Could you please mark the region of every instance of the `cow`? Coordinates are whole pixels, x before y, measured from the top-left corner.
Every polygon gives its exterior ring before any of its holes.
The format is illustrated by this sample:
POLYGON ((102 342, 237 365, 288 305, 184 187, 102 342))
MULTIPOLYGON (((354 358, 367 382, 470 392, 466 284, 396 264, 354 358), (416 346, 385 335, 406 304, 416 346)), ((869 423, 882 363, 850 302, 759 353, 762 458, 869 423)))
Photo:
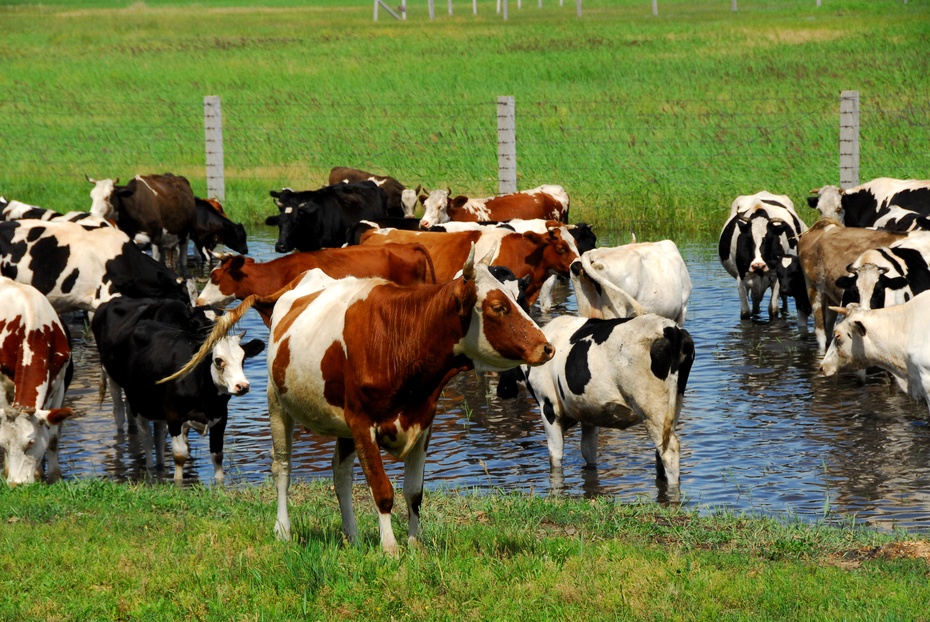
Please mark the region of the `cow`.
MULTIPOLYGON (((115 221, 118 227, 142 246, 151 242, 153 257, 164 262, 168 253, 176 249, 184 251, 196 219, 195 198, 189 182, 185 177, 166 173, 162 175, 138 175, 123 186, 108 184, 110 180, 96 181, 86 178, 96 185, 91 195, 94 200, 91 211, 96 215, 103 211, 103 218, 115 221), (108 186, 110 190, 108 194, 103 193, 108 186)), ((186 253, 181 251, 178 266, 181 274, 188 275, 186 253)))
POLYGON ((570 198, 562 186, 549 184, 540 186, 530 190, 486 198, 469 198, 461 195, 450 199, 450 190, 435 190, 422 200, 425 212, 420 222, 421 229, 428 229, 433 226, 451 221, 507 221, 515 218, 554 220, 564 223, 568 222, 570 198))
POLYGON ((777 267, 786 256, 797 255, 798 236, 808 229, 794 211, 793 205, 788 198, 763 191, 757 194, 738 197, 731 206, 731 214, 721 231, 718 247, 718 256, 725 270, 736 279, 740 302, 740 318, 746 319, 759 314, 762 299, 767 291, 771 291, 769 306, 769 317, 778 316, 779 300, 787 309, 787 296, 791 295, 803 302, 798 304, 799 325, 806 326, 807 316, 803 311, 807 306, 804 301, 804 288, 783 293, 777 267))
POLYGON ((355 183, 365 181, 371 181, 380 187, 386 194, 388 216, 400 218, 414 218, 421 186, 418 186, 414 189, 407 188, 393 177, 378 175, 361 170, 347 167, 335 167, 330 170, 328 181, 329 185, 341 183, 355 183))
POLYGON ((292 250, 311 251, 326 247, 341 247, 346 243, 349 229, 361 220, 388 217, 385 193, 375 183, 366 181, 361 183, 335 184, 316 190, 297 192, 287 189, 270 192, 279 210, 279 214, 267 218, 264 224, 279 227, 279 236, 275 246, 276 252, 285 253, 292 250))
POLYGON ((362 220, 350 227, 347 233, 346 245, 351 246, 360 244, 361 237, 366 231, 382 229, 398 229, 412 231, 420 231, 418 219, 406 218, 386 217, 388 218, 374 218, 362 220))
POLYGON ((121 231, 110 227, 86 229, 75 222, 22 220, 0 223, 0 273, 19 282, 32 285, 47 297, 57 312, 92 311, 101 303, 117 295, 136 297, 161 297, 190 302, 190 298, 182 278, 144 253, 121 231))
POLYGON ((243 299, 253 294, 264 296, 274 293, 308 270, 318 268, 334 279, 348 276, 367 277, 381 277, 403 285, 435 282, 429 253, 422 245, 397 243, 383 246, 360 246, 293 253, 261 264, 240 255, 223 257, 218 266, 211 271, 208 282, 198 297, 196 304, 225 306, 235 299, 243 299))
POLYGON ((74 414, 71 408, 62 408, 64 396, 73 371, 69 334, 48 300, 35 288, 0 276, 0 375, 6 378, 0 410, 0 446, 5 454, 4 475, 10 486, 35 482, 41 470, 43 458, 47 457, 47 475, 50 482, 62 477, 57 455, 61 423, 74 414))
POLYGON ((930 232, 916 232, 885 247, 866 250, 846 268, 849 274, 837 280, 837 286, 843 289, 842 306, 856 301, 862 309, 880 308, 904 303, 919 293, 930 289, 930 232))
POLYGON ((893 206, 914 212, 921 216, 930 216, 930 180, 904 180, 889 178, 877 178, 848 190, 830 185, 811 190, 812 196, 808 197, 808 204, 812 209, 817 209, 822 217, 836 220, 848 227, 866 227, 877 226, 876 222, 890 213, 893 206))
POLYGON ((684 393, 695 355, 694 343, 689 333, 670 320, 651 313, 632 318, 596 319, 566 316, 554 318, 541 329, 555 348, 556 354, 548 363, 535 367, 522 366, 500 374, 496 395, 503 399, 516 397, 518 384, 524 383, 540 408, 545 429, 553 481, 560 482, 561 476, 565 432, 577 423, 582 424, 581 452, 588 468, 595 468, 597 460, 598 427, 624 429, 643 422, 655 447, 657 475, 671 487, 678 488, 680 480, 680 446, 675 430, 682 406, 684 393))
POLYGON ((352 466, 357 455, 378 510, 382 550, 395 555, 399 549, 390 523, 394 491, 382 464, 381 448, 405 462, 403 490, 409 513, 408 543, 414 546, 418 534, 425 456, 439 397, 448 380, 463 370, 502 371, 521 364, 538 365, 552 359, 552 345, 486 268, 487 257, 476 265, 473 245, 459 278, 442 284, 402 286, 377 278, 333 280, 318 269, 307 272, 300 281, 263 300, 251 296, 220 320, 191 365, 255 303, 274 304, 268 353, 268 395, 273 447, 272 475, 279 495, 275 531, 281 539, 290 539, 291 529, 287 505, 294 424, 298 422, 316 433, 337 438, 333 464, 335 490, 341 510, 343 531, 351 542, 358 538, 352 503, 352 466))
POLYGON ((596 248, 585 253, 571 264, 571 276, 580 316, 591 318, 627 318, 648 313, 654 313, 675 321, 679 327, 684 326, 692 284, 686 265, 675 243, 669 239, 653 243, 641 242, 610 248, 596 248))
MULTIPOLYGON (((218 201, 195 197, 195 219, 191 232, 191 239, 197 252, 205 256, 208 251, 213 251, 218 244, 222 244, 231 250, 243 254, 248 254, 248 247, 245 227, 241 224, 232 222, 222 211, 222 205, 217 210, 218 201)), ((186 254, 186 247, 181 249, 182 254, 186 254)))
POLYGON ((831 343, 822 360, 820 370, 823 375, 829 377, 845 369, 863 369, 870 366, 877 366, 892 374, 903 389, 914 399, 925 401, 930 407, 930 333, 927 322, 930 317, 930 293, 924 292, 905 303, 891 307, 867 310, 854 303, 844 307, 832 306, 831 311, 845 316, 844 320, 836 324, 831 343))
POLYGON ((806 285, 814 319, 815 334, 820 351, 825 351, 837 316, 829 307, 842 304, 843 288, 836 282, 848 274, 847 268, 866 250, 887 246, 906 237, 907 234, 894 232, 844 226, 836 220, 822 218, 798 239, 798 254, 806 285))
POLYGON ((493 248, 497 248, 491 263, 508 267, 519 278, 531 274, 531 280, 525 292, 530 305, 535 303, 547 278, 554 273, 568 278, 571 262, 578 257, 572 245, 564 239, 560 230, 554 227, 545 234, 538 234, 533 232, 517 233, 494 227, 486 227, 479 231, 471 231, 444 233, 434 232, 418 232, 395 230, 374 230, 363 233, 361 245, 381 245, 403 242, 424 244, 432 258, 437 282, 446 282, 452 280, 467 256, 471 244, 475 244, 479 255, 484 256, 493 248))
POLYGON ((0 220, 4 221, 23 220, 42 220, 46 221, 61 220, 79 223, 86 228, 112 227, 113 225, 107 221, 88 212, 78 211, 71 211, 62 213, 13 200, 7 203, 0 212, 0 220))
MULTIPOLYGON (((204 308, 193 308, 179 301, 119 297, 100 305, 94 315, 91 325, 102 364, 108 375, 123 389, 131 413, 136 416, 146 450, 146 464, 151 467, 151 432, 146 420, 165 423, 171 438, 176 480, 183 480, 183 467, 189 455, 187 436, 190 427, 205 435, 209 429, 209 444, 216 482, 223 481, 223 438, 228 415, 228 403, 231 397, 244 395, 251 388, 242 368, 244 358, 255 356, 264 349, 264 342, 256 339, 241 344, 241 335, 228 336, 211 345, 210 361, 204 361, 182 378, 173 378, 173 374, 192 358, 214 325, 204 308)), ((156 466, 160 466, 164 455, 164 432, 155 436, 156 466)))

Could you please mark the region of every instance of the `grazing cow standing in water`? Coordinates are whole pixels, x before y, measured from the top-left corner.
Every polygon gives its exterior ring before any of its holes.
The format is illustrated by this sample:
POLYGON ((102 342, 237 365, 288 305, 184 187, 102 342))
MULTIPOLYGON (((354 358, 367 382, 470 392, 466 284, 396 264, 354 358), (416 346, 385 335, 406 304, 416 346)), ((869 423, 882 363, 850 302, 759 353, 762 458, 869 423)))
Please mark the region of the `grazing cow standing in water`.
POLYGON ((556 483, 561 480, 565 432, 579 422, 582 430, 581 450, 588 467, 594 468, 597 461, 597 441, 599 427, 623 429, 643 422, 655 447, 657 473, 669 486, 678 487, 680 478, 680 446, 675 430, 695 353, 693 340, 688 332, 678 327, 673 321, 651 313, 634 318, 602 320, 563 316, 555 318, 542 329, 555 348, 556 354, 551 361, 537 367, 524 366, 501 373, 497 393, 503 399, 516 397, 518 383, 524 383, 540 407, 546 432, 551 468, 556 483))
POLYGON ((61 477, 57 454, 61 422, 74 413, 70 408, 61 408, 67 386, 73 371, 68 333, 48 300, 33 287, 0 276, 0 376, 12 380, 12 401, 9 394, 9 382, 4 382, 4 395, 0 405, 0 442, 5 456, 4 471, 7 483, 14 485, 34 482, 47 453, 48 477, 51 482, 61 477))
MULTIPOLYGON (((382 550, 396 554, 398 547, 390 521, 395 494, 382 462, 382 448, 405 462, 403 490, 409 513, 408 542, 414 545, 418 534, 426 451, 441 390, 453 376, 465 370, 500 371, 522 364, 538 365, 551 359, 554 350, 544 335, 482 263, 475 266, 473 249, 459 278, 445 284, 400 286, 379 278, 333 280, 318 270, 309 271, 291 290, 270 297, 274 303, 268 359, 269 378, 268 395, 273 445, 273 477, 279 493, 275 533, 287 540, 292 534, 287 504, 294 425, 298 422, 316 433, 337 438, 333 464, 335 490, 341 507, 343 532, 353 542, 358 536, 352 500, 352 468, 357 455, 378 510, 382 550)), ((269 300, 248 299, 224 317, 198 354, 223 334, 253 303, 267 304, 269 300)))

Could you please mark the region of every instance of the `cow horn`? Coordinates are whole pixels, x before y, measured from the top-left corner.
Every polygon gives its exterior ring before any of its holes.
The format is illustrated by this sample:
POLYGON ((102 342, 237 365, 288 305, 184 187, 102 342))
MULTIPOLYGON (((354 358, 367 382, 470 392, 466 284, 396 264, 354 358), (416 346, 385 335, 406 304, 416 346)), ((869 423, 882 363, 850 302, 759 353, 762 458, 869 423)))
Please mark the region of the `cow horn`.
POLYGON ((855 267, 853 263, 851 263, 846 266, 846 271, 850 273, 857 273, 858 268, 855 267))
POLYGON ((478 263, 482 264, 486 266, 490 266, 492 261, 494 257, 497 252, 500 242, 496 240, 489 251, 485 255, 478 263))
POLYGON ((463 277, 466 281, 474 279, 476 274, 474 267, 475 245, 472 241, 469 254, 462 271, 463 277))
POLYGON ((91 178, 85 173, 85 177, 88 182, 95 185, 97 182, 96 180, 91 178))
POLYGON ((878 266, 877 268, 879 272, 880 275, 884 275, 888 273, 889 272, 889 268, 888 267, 878 266))
POLYGON ((849 308, 838 306, 829 306, 828 308, 838 314, 845 316, 849 314, 850 310, 849 308))
POLYGON ((820 192, 820 188, 813 188, 815 189, 811 189, 809 193, 812 194, 819 194, 820 192))

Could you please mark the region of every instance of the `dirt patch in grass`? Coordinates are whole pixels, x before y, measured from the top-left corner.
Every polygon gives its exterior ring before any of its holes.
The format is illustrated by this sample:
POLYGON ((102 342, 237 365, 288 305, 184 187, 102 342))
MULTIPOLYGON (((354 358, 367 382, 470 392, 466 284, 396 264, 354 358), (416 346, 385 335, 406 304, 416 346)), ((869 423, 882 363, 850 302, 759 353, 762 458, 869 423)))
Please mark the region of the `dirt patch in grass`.
POLYGON ((922 540, 913 541, 895 542, 875 547, 867 547, 850 550, 829 559, 828 563, 844 568, 850 569, 860 567, 864 561, 879 559, 891 560, 898 559, 922 559, 930 564, 930 542, 922 540))

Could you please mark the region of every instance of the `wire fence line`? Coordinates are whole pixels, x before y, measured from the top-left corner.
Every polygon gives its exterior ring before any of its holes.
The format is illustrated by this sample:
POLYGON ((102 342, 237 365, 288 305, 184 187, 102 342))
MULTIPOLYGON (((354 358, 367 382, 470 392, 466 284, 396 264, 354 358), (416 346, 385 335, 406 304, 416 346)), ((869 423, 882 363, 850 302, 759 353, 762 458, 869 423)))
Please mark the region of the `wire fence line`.
MULTIPOLYGON (((734 196, 766 189, 795 196, 817 186, 839 181, 839 96, 678 99, 605 97, 588 99, 565 97, 541 102, 515 97, 516 185, 521 189, 557 182, 570 192, 574 206, 595 211, 613 206, 677 208, 728 205, 734 196)), ((448 187, 455 193, 488 196, 499 192, 497 98, 437 102, 367 101, 361 98, 253 99, 234 93, 222 98, 222 139, 226 194, 233 203, 265 208, 268 189, 283 187, 309 188, 322 186, 331 167, 343 164, 394 176, 409 186, 448 187)), ((22 139, 24 126, 34 148, 17 152, 0 171, 0 193, 64 178, 119 176, 169 171, 189 176, 197 191, 206 192, 204 113, 202 99, 192 97, 190 102, 156 101, 66 102, 41 99, 0 103, 0 141, 9 146, 22 139)), ((926 177, 930 145, 912 137, 930 134, 930 102, 902 102, 899 107, 863 95, 860 102, 861 181, 877 176, 926 177)))

